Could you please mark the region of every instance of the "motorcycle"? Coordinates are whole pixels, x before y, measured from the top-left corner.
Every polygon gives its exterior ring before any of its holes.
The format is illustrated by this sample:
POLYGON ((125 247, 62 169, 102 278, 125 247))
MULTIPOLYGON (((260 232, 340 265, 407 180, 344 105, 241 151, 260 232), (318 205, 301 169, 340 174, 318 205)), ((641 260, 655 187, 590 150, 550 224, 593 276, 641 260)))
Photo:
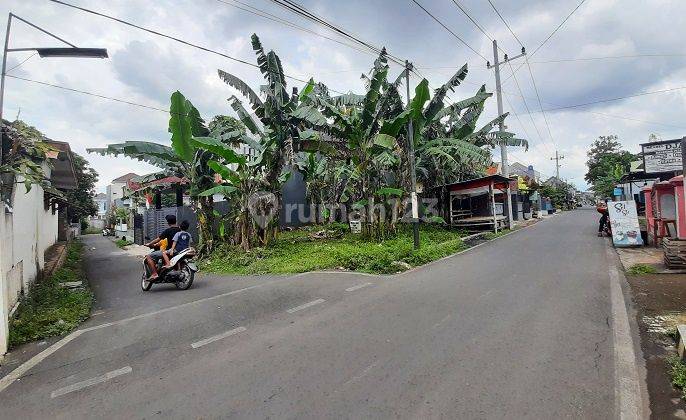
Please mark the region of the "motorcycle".
POLYGON ((197 254, 193 248, 188 248, 175 255, 170 261, 170 268, 164 268, 164 260, 160 258, 156 263, 157 265, 158 278, 154 280, 149 280, 151 273, 149 268, 145 260, 143 262, 144 269, 141 282, 141 287, 143 291, 149 291, 153 284, 172 283, 180 290, 187 290, 192 286, 195 274, 198 270, 197 265, 192 258, 197 254))

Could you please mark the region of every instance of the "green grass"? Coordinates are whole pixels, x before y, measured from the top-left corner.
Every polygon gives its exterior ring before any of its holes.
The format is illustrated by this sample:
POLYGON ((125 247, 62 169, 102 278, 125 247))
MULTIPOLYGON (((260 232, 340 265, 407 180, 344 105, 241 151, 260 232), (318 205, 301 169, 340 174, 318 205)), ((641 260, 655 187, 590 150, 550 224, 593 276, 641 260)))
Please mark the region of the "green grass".
POLYGON ((682 398, 686 399, 686 365, 679 356, 675 355, 667 357, 666 361, 668 368, 668 373, 670 377, 672 385, 676 388, 682 391, 682 398))
POLYGON ((14 318, 10 320, 9 343, 11 348, 24 343, 53 336, 65 334, 73 330, 84 320, 89 316, 93 298, 91 291, 86 286, 82 289, 68 289, 59 286, 61 282, 85 280, 81 258, 83 246, 77 239, 69 244, 64 265, 60 268, 49 278, 44 279, 32 286, 27 296, 22 298, 14 318))
POLYGON ((413 267, 427 263, 455 253, 467 247, 460 238, 460 233, 431 226, 422 226, 421 235, 421 246, 419 250, 413 250, 412 230, 404 226, 396 236, 379 242, 366 240, 346 232, 339 226, 332 227, 338 237, 330 239, 311 239, 308 234, 324 229, 320 226, 316 226, 280 233, 278 239, 267 248, 256 248, 247 253, 236 247, 226 246, 217 250, 203 262, 203 270, 213 272, 239 274, 297 273, 317 270, 340 269, 379 274, 391 274, 408 269, 408 265, 413 267))
POLYGON ((115 241, 115 244, 120 248, 124 249, 125 247, 133 244, 133 242, 127 240, 121 239, 119 239, 115 241))
POLYGON ((485 239, 490 240, 498 238, 507 234, 511 232, 511 230, 509 229, 503 229, 499 231, 497 232, 499 233, 489 232, 485 235, 484 236, 485 239))
POLYGON ((632 266, 627 270, 627 273, 633 275, 638 275, 653 274, 657 272, 656 268, 652 266, 647 264, 640 263, 632 266))
POLYGON ((83 231, 82 234, 86 235, 89 234, 100 234, 102 233, 102 229, 92 228, 94 227, 89 227, 83 231))

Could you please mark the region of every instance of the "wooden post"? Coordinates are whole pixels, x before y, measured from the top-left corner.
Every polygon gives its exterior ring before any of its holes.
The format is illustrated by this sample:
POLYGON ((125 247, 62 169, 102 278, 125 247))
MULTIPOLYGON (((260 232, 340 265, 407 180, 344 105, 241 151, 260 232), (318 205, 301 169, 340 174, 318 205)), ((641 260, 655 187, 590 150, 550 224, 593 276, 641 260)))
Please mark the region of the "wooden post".
POLYGON ((450 191, 448 192, 449 204, 449 215, 448 215, 450 222, 449 221, 451 227, 453 224, 453 197, 450 193, 450 191))
POLYGON ((494 184, 492 180, 489 185, 489 194, 491 199, 492 209, 492 213, 494 225, 494 231, 497 235, 498 229, 496 211, 494 195, 494 184))

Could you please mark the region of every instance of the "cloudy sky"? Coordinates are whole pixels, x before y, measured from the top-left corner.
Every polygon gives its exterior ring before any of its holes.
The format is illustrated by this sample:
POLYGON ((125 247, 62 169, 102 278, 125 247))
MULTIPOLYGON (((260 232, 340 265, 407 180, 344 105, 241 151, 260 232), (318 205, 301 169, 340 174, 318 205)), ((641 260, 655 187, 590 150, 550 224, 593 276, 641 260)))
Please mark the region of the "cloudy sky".
MULTIPOLYGON (((9 54, 8 70, 29 59, 8 74, 166 109, 172 91, 181 90, 208 120, 215 114, 232 114, 226 99, 236 93, 217 78, 217 68, 237 75, 256 88, 261 80, 255 68, 46 0, 4 0, 0 6, 1 16, 13 13, 81 47, 107 47, 110 59, 42 59, 25 52, 9 54)), ((686 86, 686 55, 681 28, 686 27, 686 4, 681 0, 587 0, 565 24, 529 61, 544 110, 686 86), (581 58, 651 55, 643 57, 585 60, 581 58)), ((488 35, 483 34, 450 0, 417 0, 481 55, 467 48, 410 0, 298 0, 303 6, 372 44, 386 47, 391 54, 413 62, 434 88, 445 82, 458 67, 468 62, 470 71, 465 83, 449 96, 454 100, 466 98, 485 82, 489 91, 494 91, 494 76, 480 55, 493 60, 491 38, 497 38, 500 48, 514 57, 522 48, 485 0, 457 0, 488 35)), ((370 67, 373 55, 238 9, 232 0, 85 1, 69 0, 74 4, 96 10, 254 63, 249 36, 257 32, 265 48, 277 51, 288 75, 301 78, 313 77, 338 91, 364 91, 359 75, 370 67)), ((530 151, 511 149, 511 160, 533 165, 548 176, 554 174, 555 166, 550 159, 558 149, 565 157, 560 175, 584 189, 586 150, 598 135, 617 134, 624 146, 635 153, 652 132, 664 139, 681 138, 686 132, 684 116, 685 89, 568 109, 547 111, 547 127, 526 65, 511 76, 522 62, 521 58, 503 69, 505 110, 518 114, 509 116, 507 129, 530 141, 530 151)), ((8 77, 6 85, 4 116, 12 121, 18 115, 53 139, 69 141, 73 150, 85 156, 100 174, 100 189, 117 176, 132 171, 143 174, 155 168, 128 159, 86 155, 85 149, 128 140, 150 140, 168 144, 167 113, 58 89, 8 77)), ((491 0, 531 54, 577 5, 578 0, 491 0)), ((58 42, 15 20, 9 47, 60 46, 58 42)), ((288 12, 269 0, 240 0, 328 38, 337 36, 288 12)), ((490 99, 482 123, 497 114, 494 98, 490 99)), ((398 66, 391 66, 392 76, 402 71, 398 66)))

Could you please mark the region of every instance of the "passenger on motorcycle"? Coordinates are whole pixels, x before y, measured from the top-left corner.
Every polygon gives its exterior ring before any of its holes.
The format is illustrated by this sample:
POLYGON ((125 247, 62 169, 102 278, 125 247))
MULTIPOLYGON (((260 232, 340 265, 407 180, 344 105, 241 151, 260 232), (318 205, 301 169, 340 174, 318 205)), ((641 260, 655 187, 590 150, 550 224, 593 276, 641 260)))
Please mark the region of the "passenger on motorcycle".
MULTIPOLYGON (((167 244, 172 243, 174 236, 182 230, 177 225, 176 215, 168 215, 164 218, 170 226, 162 232, 157 238, 144 245, 151 248, 159 248, 160 243, 165 240, 167 244)), ((149 280, 154 280, 158 278, 157 265, 157 261, 162 258, 164 254, 164 250, 156 249, 146 256, 146 261, 151 273, 149 280)))
POLYGON ((170 249, 162 254, 162 259, 163 257, 165 263, 164 268, 167 269, 171 268, 170 263, 170 257, 172 257, 176 254, 190 247, 192 240, 190 233, 188 233, 189 223, 186 219, 180 223, 180 231, 175 234, 172 240, 172 245, 170 249))

